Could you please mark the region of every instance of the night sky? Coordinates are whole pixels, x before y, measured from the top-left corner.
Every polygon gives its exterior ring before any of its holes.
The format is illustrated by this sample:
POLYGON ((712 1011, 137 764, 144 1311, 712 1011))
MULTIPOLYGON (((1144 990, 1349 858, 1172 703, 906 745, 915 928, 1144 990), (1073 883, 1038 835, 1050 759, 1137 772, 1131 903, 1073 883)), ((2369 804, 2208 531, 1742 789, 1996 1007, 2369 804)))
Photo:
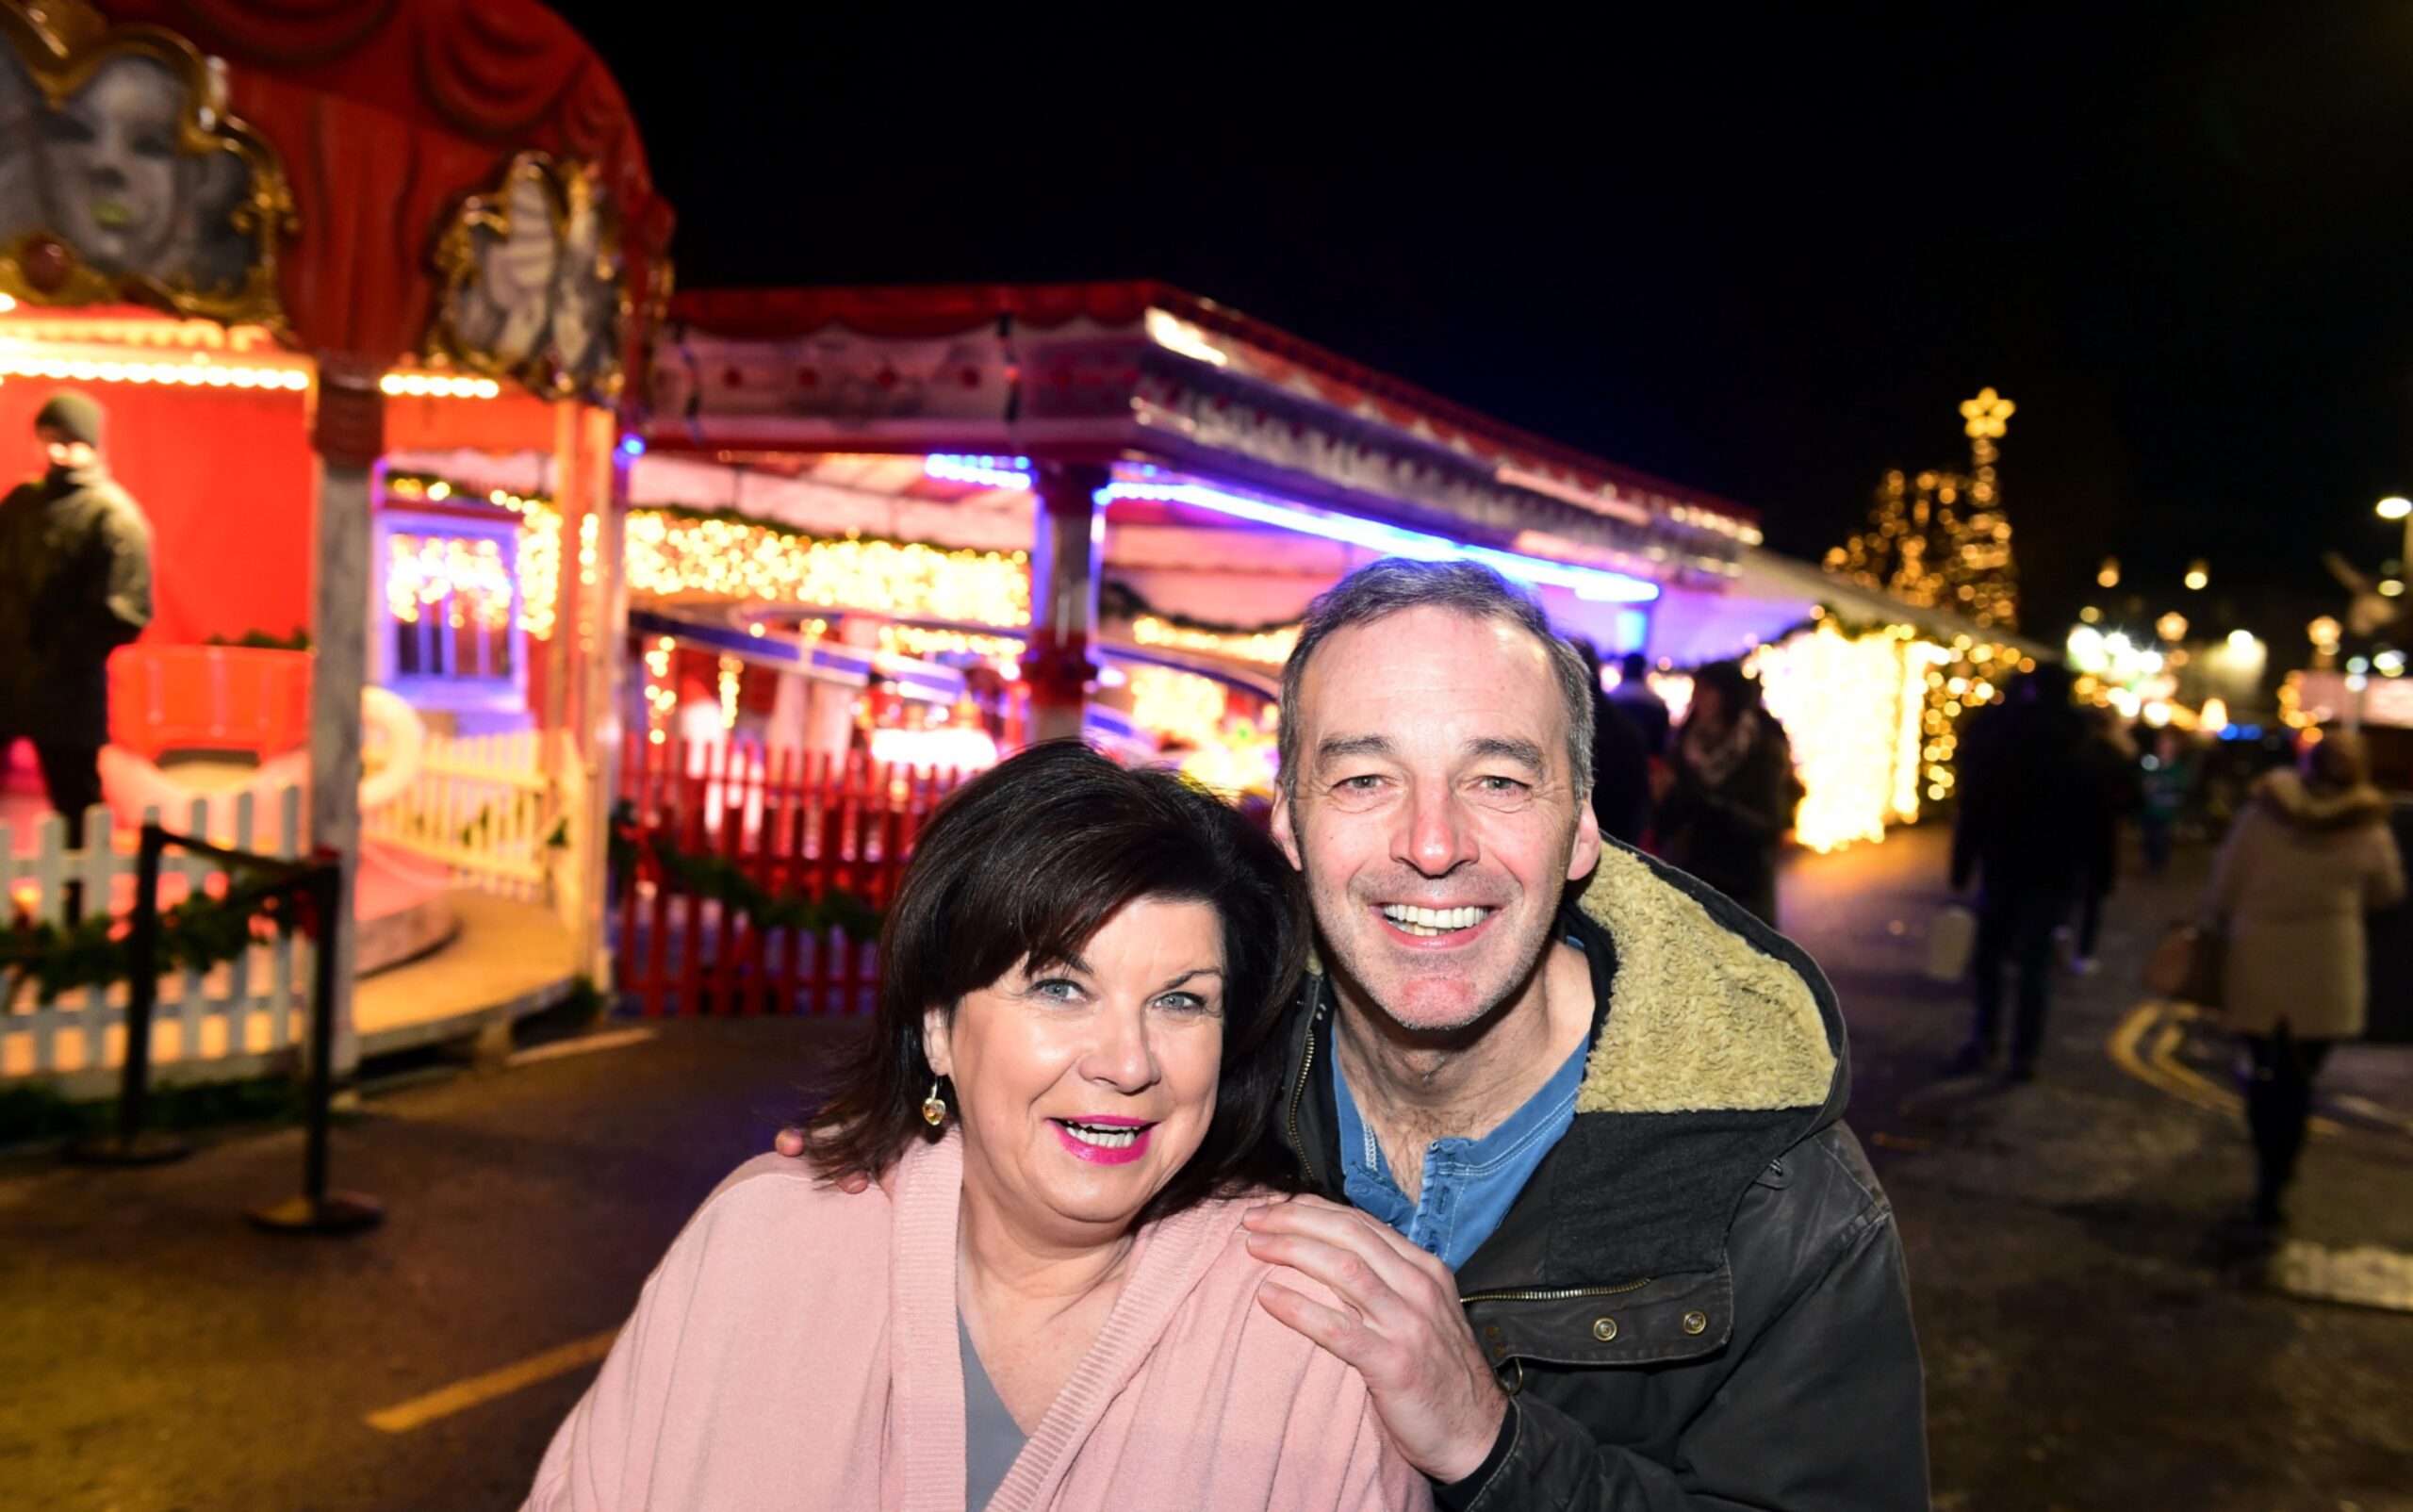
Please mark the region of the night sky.
POLYGON ((2323 4, 1921 8, 1857 23, 1831 8, 1739 8, 1710 17, 1515 23, 1481 7, 1438 28, 1403 7, 1386 24, 1302 21, 1212 8, 1120 8, 1075 25, 1041 20, 1044 8, 708 8, 671 26, 657 8, 563 5, 624 83, 681 226, 675 248, 683 287, 1160 277, 1528 428, 1762 510, 1774 546, 1814 559, 1860 523, 1883 468, 1963 463, 1956 403, 1990 384, 2018 402, 2002 461, 2032 633, 2053 640, 2087 601, 2142 621, 2175 606, 2208 630, 2251 625, 2295 661, 2307 617, 2342 604, 2319 563, 2328 547, 2376 567, 2399 539, 2371 505, 2413 480, 2413 7, 2323 4), (2213 589, 2187 595, 2177 580, 2191 556, 2210 560, 2213 589), (2127 571, 2115 595, 2093 587, 2106 552, 2127 571))

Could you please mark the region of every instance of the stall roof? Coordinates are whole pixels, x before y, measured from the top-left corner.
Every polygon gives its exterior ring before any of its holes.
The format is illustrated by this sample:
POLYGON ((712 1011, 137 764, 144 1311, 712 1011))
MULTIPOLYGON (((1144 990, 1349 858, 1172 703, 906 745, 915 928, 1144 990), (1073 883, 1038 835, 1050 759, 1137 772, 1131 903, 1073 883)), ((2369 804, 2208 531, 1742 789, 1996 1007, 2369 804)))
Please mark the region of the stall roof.
POLYGON ((1805 606, 1824 606, 1849 619, 1880 623, 1909 624, 1945 640, 1965 635, 1974 643, 2006 646, 2041 660, 2058 660, 2061 653, 2053 648, 1994 628, 1978 626, 1973 619, 1942 609, 1915 605, 1819 567, 1764 550, 1754 549, 1745 552, 1734 588, 1737 595, 1762 599, 1797 599, 1805 606))
POLYGON ((1549 558, 1705 585, 1733 573, 1737 553, 1760 535, 1752 511, 1518 430, 1182 289, 1145 281, 1061 285, 699 291, 678 295, 655 365, 650 436, 656 446, 707 452, 938 452, 1093 461, 1147 460, 1231 487, 1549 558))

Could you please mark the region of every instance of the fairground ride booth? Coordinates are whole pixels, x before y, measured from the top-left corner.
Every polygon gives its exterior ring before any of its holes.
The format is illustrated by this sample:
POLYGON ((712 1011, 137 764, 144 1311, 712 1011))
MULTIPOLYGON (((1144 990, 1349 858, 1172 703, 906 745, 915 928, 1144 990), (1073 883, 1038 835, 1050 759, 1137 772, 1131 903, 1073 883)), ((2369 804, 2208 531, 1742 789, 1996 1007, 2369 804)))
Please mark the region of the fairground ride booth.
POLYGON ((1765 549, 1752 511, 1525 433, 1179 289, 1139 284, 692 292, 675 299, 653 374, 648 453, 635 471, 629 571, 643 634, 629 721, 650 721, 640 751, 727 731, 774 748, 861 745, 907 762, 953 763, 1048 734, 1072 732, 1166 754, 1218 787, 1270 793, 1278 672, 1307 600, 1355 566, 1383 555, 1484 561, 1534 590, 1563 633, 1589 639, 1606 663, 1638 650, 1680 711, 1694 666, 1746 656, 1790 734, 1807 791, 1796 836, 1814 849, 1869 840, 1950 798, 1956 730, 2044 649, 1980 619, 1917 603, 1765 549), (855 689, 815 658, 917 657, 923 691, 866 666, 855 689))
MULTIPOLYGON (((352 918, 331 936, 339 954, 337 1060, 483 1027, 552 999, 601 965, 599 909, 617 656, 593 654, 622 640, 616 492, 624 483, 620 403, 666 291, 669 222, 620 90, 578 36, 533 0, 240 0, 5 3, 0 18, 0 431, 36 468, 32 417, 58 390, 84 389, 107 408, 106 461, 149 517, 156 615, 110 665, 111 743, 101 762, 107 819, 71 851, 20 747, 0 824, 20 919, 60 919, 62 877, 97 881, 126 906, 129 836, 144 815, 259 852, 329 846, 353 863, 352 918), (540 542, 504 501, 387 485, 387 453, 435 448, 528 459, 548 480, 540 542)), ((153 1054, 172 1076, 248 1076, 290 1049, 309 977, 289 939, 167 983, 153 1054)), ((92 1085, 122 1054, 122 990, 90 985, 46 1001, 0 1005, 0 1075, 92 1085)), ((171 865, 170 891, 219 889, 206 865, 171 865)))
MULTIPOLYGON (((1557 623, 1611 655, 1648 644, 1654 601, 1676 583, 1715 589, 1755 530, 1746 511, 1513 429, 1206 300, 1154 284, 703 292, 680 298, 654 374, 654 415, 635 490, 783 533, 800 580, 715 577, 709 542, 671 540, 660 565, 632 556, 632 578, 677 653, 696 643, 685 627, 733 618, 754 641, 783 636, 920 658, 962 675, 958 701, 771 696, 766 735, 812 746, 850 738, 905 752, 1000 746, 1077 731, 1182 757, 1189 768, 1224 788, 1269 790, 1277 674, 1307 601, 1354 567, 1387 554, 1485 562, 1536 591, 1557 623), (919 570, 848 572, 841 565, 870 551, 919 570)), ((677 713, 685 697, 676 686, 652 705, 677 713)))

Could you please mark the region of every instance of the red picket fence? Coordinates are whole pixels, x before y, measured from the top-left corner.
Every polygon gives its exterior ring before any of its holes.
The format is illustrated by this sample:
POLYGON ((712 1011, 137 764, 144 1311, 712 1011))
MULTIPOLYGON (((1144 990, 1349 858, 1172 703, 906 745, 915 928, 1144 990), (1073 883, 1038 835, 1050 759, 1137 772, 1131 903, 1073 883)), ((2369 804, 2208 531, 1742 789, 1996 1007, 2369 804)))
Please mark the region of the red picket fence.
POLYGON ((724 1015, 866 1011, 878 977, 875 944, 849 940, 836 928, 815 930, 768 923, 734 897, 822 900, 842 892, 877 910, 888 906, 920 827, 964 775, 874 763, 861 753, 841 757, 725 746, 639 747, 626 764, 618 848, 633 862, 617 879, 616 962, 616 988, 649 1015, 711 1013, 724 1015))

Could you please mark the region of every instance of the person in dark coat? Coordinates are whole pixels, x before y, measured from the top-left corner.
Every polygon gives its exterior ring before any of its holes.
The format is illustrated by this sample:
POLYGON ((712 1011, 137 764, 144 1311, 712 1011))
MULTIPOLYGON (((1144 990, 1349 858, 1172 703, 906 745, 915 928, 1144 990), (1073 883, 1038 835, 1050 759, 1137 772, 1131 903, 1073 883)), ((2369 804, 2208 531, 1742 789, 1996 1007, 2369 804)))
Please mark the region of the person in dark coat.
POLYGON ((2092 736, 2089 752, 2098 768, 2098 780, 2105 784, 2109 798, 2099 811, 2079 904, 2076 936, 2069 965, 2074 976, 2084 977, 2094 975, 2105 903, 2117 886, 2122 818, 2138 801, 2133 778, 2139 754, 2124 725, 2109 709, 2095 709, 2086 715, 2092 736))
POLYGON ((1979 891, 1975 961, 1975 1015, 1970 1037, 1946 1067, 1955 1075, 1987 1068, 2000 1048, 2004 972, 2015 964, 2019 980, 2016 1015, 2011 1037, 2011 1075, 2017 1080, 2033 1080, 2049 1004, 2055 932, 2070 919, 2100 860, 2104 835, 2112 822, 2113 782, 2087 721, 2071 703, 2071 675, 2059 664, 2041 664, 2014 686, 2011 698, 1964 742, 1951 868, 1952 888, 1965 891, 1974 877, 1979 891))
POLYGON ((1600 666, 1596 649, 1586 640, 1572 641, 1590 673, 1594 708, 1593 777, 1590 799, 1602 834, 1633 846, 1640 845, 1650 825, 1650 754, 1642 731, 1600 687, 1600 666))
POLYGON ((105 412, 89 395, 70 390, 55 395, 38 413, 35 429, 46 460, 46 471, 0 497, 0 753, 20 737, 33 741, 50 805, 66 817, 71 846, 83 846, 85 810, 103 797, 97 757, 108 738, 107 656, 137 636, 152 618, 151 530, 146 518, 132 497, 109 476, 105 461, 105 412))
POLYGON ((1760 703, 1756 685, 1734 662, 1704 666, 1696 675, 1693 696, 1683 729, 1673 741, 1656 816, 1661 849, 1670 863, 1734 899, 1772 928, 1777 928, 1776 852, 1801 796, 1784 731, 1760 703))
POLYGON ((1671 714, 1664 698, 1649 683, 1650 662, 1639 652, 1629 652, 1621 659, 1619 683, 1609 699, 1631 719, 1642 736, 1648 755, 1655 760, 1665 757, 1671 727, 1671 714))

